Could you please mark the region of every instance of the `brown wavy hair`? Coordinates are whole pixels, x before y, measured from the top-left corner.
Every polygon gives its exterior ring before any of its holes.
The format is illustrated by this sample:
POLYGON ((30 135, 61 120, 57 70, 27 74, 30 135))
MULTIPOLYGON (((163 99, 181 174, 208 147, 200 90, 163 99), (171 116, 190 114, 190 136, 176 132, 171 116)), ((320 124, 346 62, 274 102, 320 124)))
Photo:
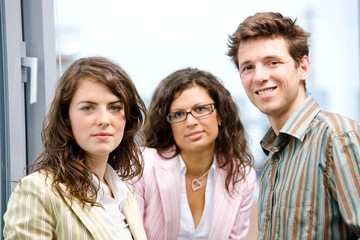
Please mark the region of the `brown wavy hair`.
POLYGON ((163 158, 168 159, 172 158, 180 152, 172 135, 171 124, 165 119, 170 110, 170 106, 176 96, 186 89, 190 88, 197 85, 205 89, 214 102, 218 114, 221 120, 218 136, 215 142, 215 152, 217 163, 219 167, 227 170, 227 175, 225 183, 226 190, 229 192, 229 188, 231 181, 234 185, 245 177, 246 173, 244 170, 246 166, 253 166, 253 157, 248 147, 245 130, 241 121, 238 108, 228 90, 224 87, 219 79, 209 72, 196 69, 197 68, 186 68, 174 72, 161 81, 154 93, 149 108, 148 116, 144 126, 144 132, 146 139, 147 147, 156 148, 158 152, 163 158), (168 149, 175 146, 175 151, 173 155, 169 157, 168 149))
POLYGON ((239 68, 238 50, 241 44, 250 40, 270 38, 280 37, 284 38, 287 43, 289 52, 291 56, 295 61, 296 65, 298 66, 302 58, 309 55, 309 49, 308 38, 310 37, 310 33, 306 32, 303 28, 296 24, 296 19, 292 20, 291 18, 283 16, 281 13, 273 12, 260 12, 248 17, 241 23, 233 34, 228 37, 228 50, 227 55, 230 56, 234 64, 239 68))
POLYGON ((91 172, 89 168, 86 164, 86 153, 77 143, 75 139, 70 125, 69 112, 69 106, 77 88, 80 79, 89 77, 93 78, 106 85, 111 91, 115 95, 124 103, 126 122, 123 139, 117 148, 112 151, 109 156, 108 162, 117 172, 120 177, 124 180, 131 179, 142 174, 142 165, 139 158, 140 152, 139 146, 144 138, 139 130, 142 128, 146 115, 146 110, 145 105, 139 95, 134 84, 128 75, 118 64, 107 58, 94 56, 78 59, 70 65, 61 77, 58 82, 54 97, 44 121, 41 135, 44 149, 32 166, 34 170, 39 170, 46 173, 46 177, 50 173, 54 180, 52 186, 61 197, 65 197, 71 200, 76 198, 85 203, 89 203, 92 205, 97 205, 96 200, 97 192, 100 186, 95 186, 92 182, 91 172), (66 189, 61 189, 60 184, 65 185, 66 189))

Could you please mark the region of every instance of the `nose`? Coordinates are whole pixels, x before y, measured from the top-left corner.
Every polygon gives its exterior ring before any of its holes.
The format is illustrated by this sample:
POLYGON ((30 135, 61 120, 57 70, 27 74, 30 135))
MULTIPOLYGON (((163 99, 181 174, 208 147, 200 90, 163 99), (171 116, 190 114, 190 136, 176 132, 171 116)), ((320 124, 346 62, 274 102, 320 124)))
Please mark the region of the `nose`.
POLYGON ((105 110, 99 110, 99 112, 97 118, 97 124, 101 126, 101 125, 108 126, 110 123, 110 119, 108 115, 109 113, 105 110))
POLYGON ((269 74, 267 70, 264 66, 256 66, 256 68, 254 70, 253 81, 256 83, 263 83, 261 82, 265 81, 269 79, 269 74))
POLYGON ((187 115, 186 119, 185 120, 187 125, 193 125, 197 123, 199 121, 190 113, 192 112, 188 112, 187 115))

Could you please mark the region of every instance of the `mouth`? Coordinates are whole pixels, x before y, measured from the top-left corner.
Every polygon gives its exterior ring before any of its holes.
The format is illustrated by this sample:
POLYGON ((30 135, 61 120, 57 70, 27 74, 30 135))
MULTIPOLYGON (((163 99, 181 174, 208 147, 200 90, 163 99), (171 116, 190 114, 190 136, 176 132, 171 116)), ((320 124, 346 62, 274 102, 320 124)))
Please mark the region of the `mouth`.
POLYGON ((105 132, 100 132, 102 133, 98 133, 91 135, 96 137, 99 136, 112 136, 112 134, 105 132))
POLYGON ((193 132, 187 135, 187 137, 190 137, 198 135, 202 133, 202 131, 195 131, 197 132, 193 132))
POLYGON ((257 91, 255 93, 259 95, 264 95, 272 92, 277 88, 275 87, 271 88, 269 88, 257 91))
POLYGON ((185 136, 190 140, 193 141, 196 141, 202 138, 203 132, 204 131, 195 131, 197 132, 192 132, 185 136))

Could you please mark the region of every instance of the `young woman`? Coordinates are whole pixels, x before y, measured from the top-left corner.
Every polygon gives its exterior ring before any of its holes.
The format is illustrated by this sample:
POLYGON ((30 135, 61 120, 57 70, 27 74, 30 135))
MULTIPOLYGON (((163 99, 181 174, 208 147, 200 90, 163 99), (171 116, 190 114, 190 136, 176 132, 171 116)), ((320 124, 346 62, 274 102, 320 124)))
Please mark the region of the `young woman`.
POLYGON ((189 68, 176 71, 168 76, 160 83, 153 96, 144 130, 147 142, 147 148, 143 151, 144 171, 143 176, 135 185, 141 212, 143 217, 145 230, 149 239, 244 239, 247 234, 249 225, 249 214, 252 203, 255 186, 255 172, 252 167, 253 159, 248 147, 244 129, 239 117, 239 111, 229 92, 212 73, 189 68))
POLYGON ((22 179, 13 192, 9 200, 7 211, 4 216, 4 239, 146 239, 142 221, 136 199, 131 193, 123 181, 128 180, 141 174, 142 168, 139 159, 139 152, 135 138, 143 123, 145 115, 145 107, 136 90, 134 85, 125 71, 112 61, 101 57, 90 57, 77 60, 69 67, 60 79, 42 131, 44 150, 36 160, 34 166, 36 171, 22 179))

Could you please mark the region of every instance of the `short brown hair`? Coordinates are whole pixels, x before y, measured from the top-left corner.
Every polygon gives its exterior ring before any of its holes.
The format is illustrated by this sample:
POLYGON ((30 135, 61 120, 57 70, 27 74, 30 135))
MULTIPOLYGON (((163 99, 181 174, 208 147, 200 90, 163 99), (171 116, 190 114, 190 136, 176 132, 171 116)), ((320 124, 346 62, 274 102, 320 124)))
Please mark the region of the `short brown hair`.
POLYGON ((284 17, 282 14, 275 12, 261 12, 248 17, 241 23, 233 34, 229 36, 228 43, 229 49, 227 55, 231 57, 237 68, 239 68, 238 50, 241 44, 250 40, 269 38, 280 37, 284 38, 288 45, 288 49, 291 56, 297 65, 299 64, 303 56, 309 56, 309 51, 308 38, 310 37, 310 33, 306 32, 303 28, 296 24, 296 19, 294 20, 288 17, 284 17))

